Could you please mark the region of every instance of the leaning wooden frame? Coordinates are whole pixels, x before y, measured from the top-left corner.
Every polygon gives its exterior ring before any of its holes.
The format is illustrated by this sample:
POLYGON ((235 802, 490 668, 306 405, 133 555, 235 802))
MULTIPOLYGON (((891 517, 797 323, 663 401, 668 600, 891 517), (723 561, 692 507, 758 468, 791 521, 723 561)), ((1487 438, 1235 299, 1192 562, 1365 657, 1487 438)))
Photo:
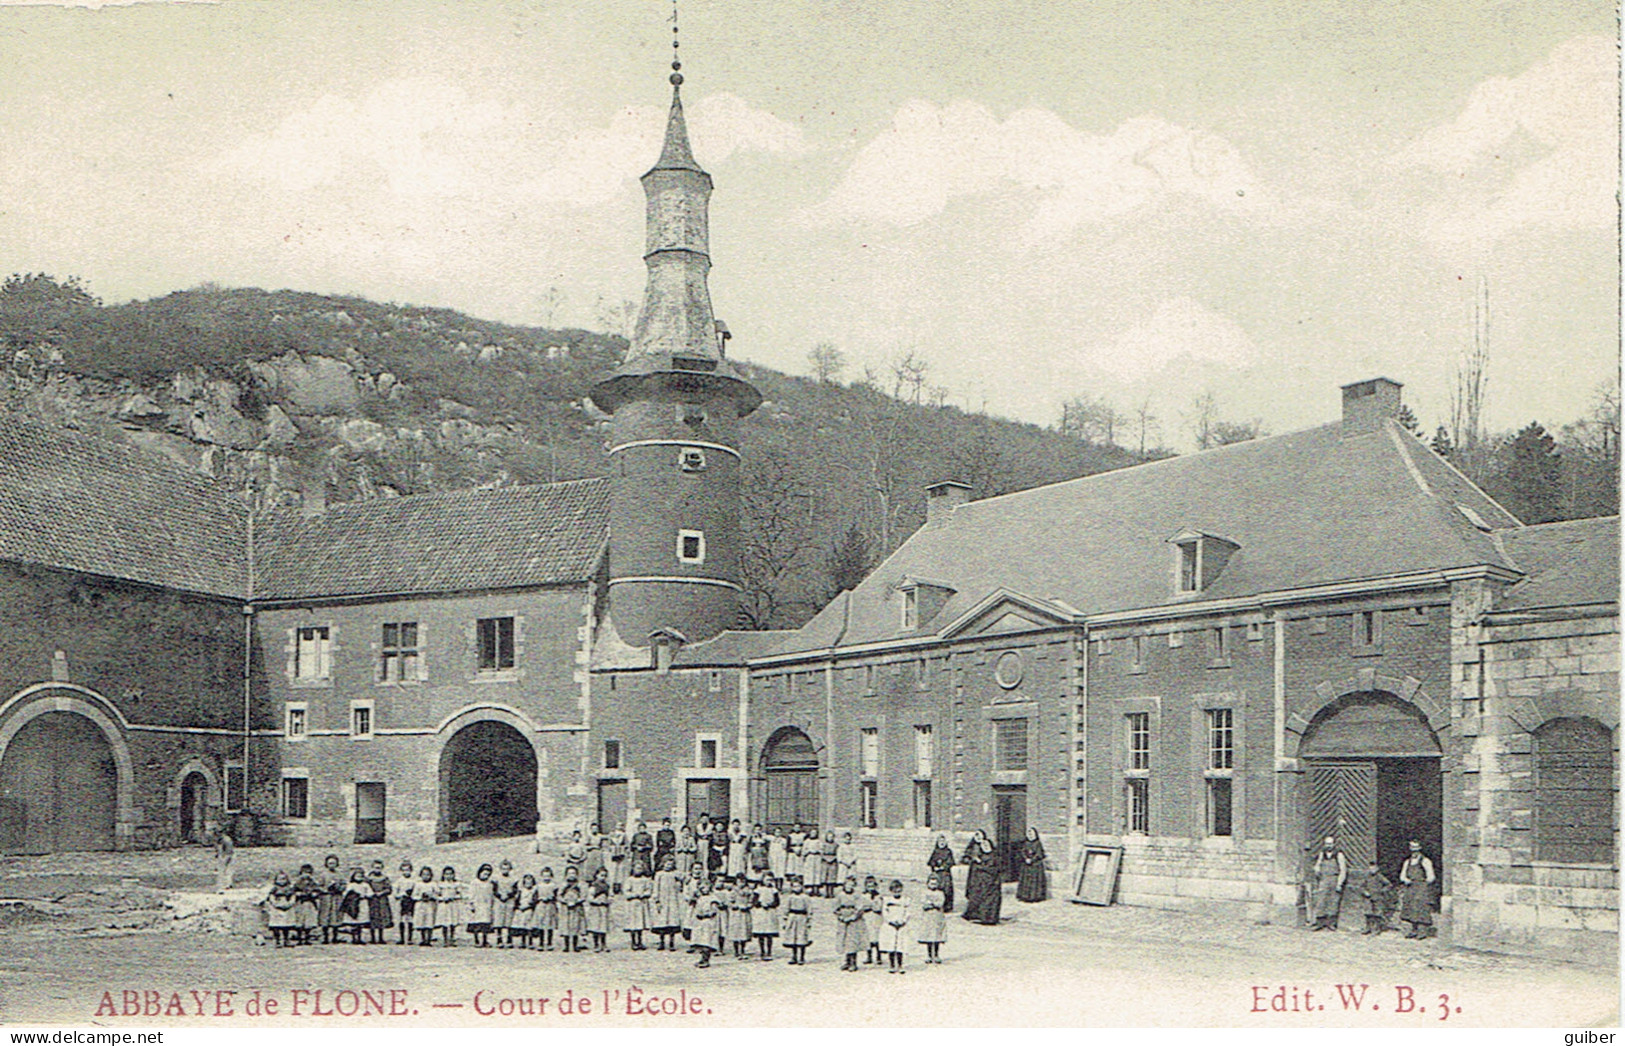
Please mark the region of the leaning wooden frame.
POLYGON ((1082 851, 1070 901, 1075 903, 1108 906, 1114 903, 1118 876, 1123 850, 1121 846, 1087 846, 1082 851))

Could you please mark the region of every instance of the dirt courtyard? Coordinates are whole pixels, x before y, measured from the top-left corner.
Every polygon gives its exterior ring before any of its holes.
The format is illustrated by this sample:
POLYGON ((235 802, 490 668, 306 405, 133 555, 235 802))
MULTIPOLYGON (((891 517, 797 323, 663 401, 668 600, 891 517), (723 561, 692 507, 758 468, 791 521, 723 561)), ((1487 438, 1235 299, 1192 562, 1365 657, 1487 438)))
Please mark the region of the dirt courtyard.
MULTIPOLYGON (((950 917, 943 966, 925 966, 917 946, 902 977, 873 966, 842 974, 827 900, 816 903, 808 966, 717 957, 709 970, 695 969, 692 955, 629 951, 625 932, 612 932, 609 955, 514 952, 471 948, 330 945, 280 950, 229 930, 242 924, 213 894, 210 856, 195 850, 141 855, 61 855, 0 861, 0 1023, 188 1026, 224 1021, 293 1025, 750 1025, 858 1025, 881 1024, 1164 1026, 1603 1026, 1620 1022, 1617 957, 1580 963, 1461 950, 1441 943, 1245 923, 1216 916, 1124 907, 1090 908, 1058 900, 1027 906, 1007 896, 1003 924, 984 928, 950 917)), ((298 850, 240 851, 232 903, 239 911, 257 895, 272 868, 320 856, 298 850)), ((510 855, 524 868, 540 860, 520 841, 439 847, 423 858, 456 865, 466 878, 477 862, 510 855)), ((403 854, 377 848, 393 868, 403 854)))

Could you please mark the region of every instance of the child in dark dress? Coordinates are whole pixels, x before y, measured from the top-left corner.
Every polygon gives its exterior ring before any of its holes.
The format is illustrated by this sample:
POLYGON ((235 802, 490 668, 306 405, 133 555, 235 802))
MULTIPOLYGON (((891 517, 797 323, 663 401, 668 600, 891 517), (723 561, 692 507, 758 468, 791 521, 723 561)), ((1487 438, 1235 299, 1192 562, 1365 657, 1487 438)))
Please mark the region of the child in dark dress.
POLYGON ((374 860, 371 864, 367 879, 371 892, 367 900, 367 921, 370 944, 385 944, 385 931, 395 923, 392 899, 394 886, 390 879, 385 875, 383 860, 374 860))

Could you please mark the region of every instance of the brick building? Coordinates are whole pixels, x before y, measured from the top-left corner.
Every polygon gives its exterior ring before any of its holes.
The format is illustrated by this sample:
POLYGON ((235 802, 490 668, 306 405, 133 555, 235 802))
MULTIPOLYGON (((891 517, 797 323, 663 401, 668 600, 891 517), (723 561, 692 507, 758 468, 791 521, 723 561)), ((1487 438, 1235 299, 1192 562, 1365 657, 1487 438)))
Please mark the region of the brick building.
POLYGON ((175 844, 236 817, 262 841, 415 845, 483 834, 551 835, 579 826, 710 815, 854 831, 871 866, 917 873, 931 835, 988 828, 1006 847, 1036 826, 1064 875, 1087 845, 1122 846, 1121 902, 1258 911, 1291 907, 1311 841, 1334 833, 1353 857, 1393 868, 1412 837, 1439 859, 1445 911, 1459 940, 1571 943, 1617 928, 1618 518, 1525 527, 1399 425, 1400 385, 1380 378, 1343 388, 1343 419, 1331 425, 975 502, 952 480, 927 491, 927 523, 860 584, 792 633, 735 631, 741 567, 739 423, 761 396, 729 361, 707 292, 709 178, 690 154, 676 77, 663 153, 645 177, 648 287, 627 360, 592 392, 611 420, 605 480, 458 492, 250 515, 237 495, 140 450, 5 419, 0 428, 0 850, 22 852, 175 844))

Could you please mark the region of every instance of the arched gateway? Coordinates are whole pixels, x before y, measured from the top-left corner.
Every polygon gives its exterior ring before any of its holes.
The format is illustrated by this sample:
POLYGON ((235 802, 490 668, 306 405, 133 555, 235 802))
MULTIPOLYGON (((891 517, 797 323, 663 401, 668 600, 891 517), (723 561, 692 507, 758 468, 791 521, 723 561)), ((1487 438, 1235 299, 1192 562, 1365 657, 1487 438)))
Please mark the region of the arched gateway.
POLYGON ((0 853, 24 854, 115 849, 117 837, 119 773, 111 744, 95 721, 74 711, 52 710, 31 717, 7 739, 0 739, 0 853))
POLYGON ((788 829, 797 825, 815 826, 819 823, 817 785, 819 762, 816 750, 810 738, 802 731, 793 727, 784 727, 775 732, 764 747, 761 763, 765 784, 765 809, 764 824, 770 827, 788 829))
POLYGON ((437 841, 452 841, 467 837, 528 835, 536 831, 538 760, 533 744, 518 728, 501 719, 484 717, 459 728, 445 743, 439 759, 440 809, 437 841))
POLYGON ((1319 711, 1305 732, 1298 752, 1307 772, 1307 839, 1310 844, 1327 835, 1335 835, 1353 867, 1361 868, 1373 859, 1392 879, 1405 857, 1409 839, 1417 839, 1441 869, 1442 823, 1441 746, 1425 715, 1417 706, 1384 691, 1364 691, 1343 696, 1319 711))

